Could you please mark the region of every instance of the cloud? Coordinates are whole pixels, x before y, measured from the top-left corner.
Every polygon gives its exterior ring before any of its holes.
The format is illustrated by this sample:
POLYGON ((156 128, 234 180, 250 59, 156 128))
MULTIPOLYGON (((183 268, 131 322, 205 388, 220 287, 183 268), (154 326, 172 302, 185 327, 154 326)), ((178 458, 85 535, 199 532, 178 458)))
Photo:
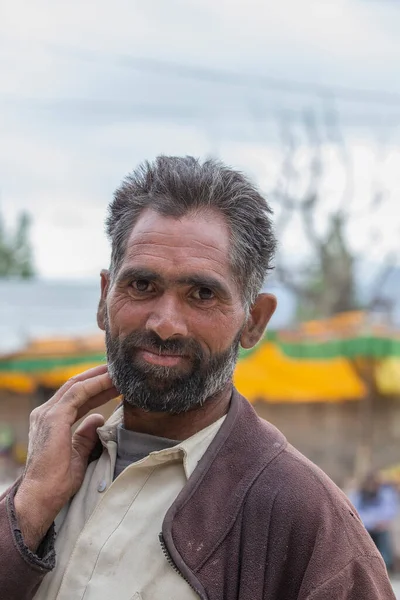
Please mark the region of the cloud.
MULTIPOLYGON (((275 174, 277 136, 276 113, 289 119, 311 105, 321 106, 313 94, 282 93, 260 85, 264 77, 397 91, 393 76, 400 58, 399 12, 355 0, 338 0, 334 2, 283 0, 273 3, 256 0, 187 1, 182 0, 137 2, 126 0, 56 3, 45 0, 7 0, 0 24, 0 68, 3 75, 0 96, 0 184, 3 210, 11 221, 21 209, 31 210, 34 220, 33 237, 39 271, 46 276, 96 273, 108 261, 108 245, 104 237, 102 224, 106 206, 121 178, 139 162, 160 153, 205 155, 211 152, 220 154, 227 162, 244 169, 267 190, 275 174), (228 80, 209 82, 196 71, 191 79, 172 69, 152 69, 132 63, 131 59, 151 59, 172 64, 219 69, 254 77, 248 85, 230 85, 228 80)), ((347 120, 380 118, 396 112, 397 108, 346 103, 337 104, 347 120)), ((394 160, 389 172, 394 172, 398 163, 394 160)))

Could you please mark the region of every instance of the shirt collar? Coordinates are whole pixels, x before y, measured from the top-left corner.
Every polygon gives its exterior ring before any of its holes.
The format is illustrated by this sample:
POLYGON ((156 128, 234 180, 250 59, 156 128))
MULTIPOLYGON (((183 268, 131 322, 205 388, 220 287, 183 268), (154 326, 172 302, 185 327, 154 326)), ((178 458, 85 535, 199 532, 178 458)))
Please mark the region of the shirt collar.
MULTIPOLYGON (((150 453, 150 456, 157 458, 158 463, 165 462, 169 462, 178 458, 182 460, 186 477, 188 480, 191 475, 217 433, 226 417, 226 414, 220 419, 183 441, 172 447, 150 453)), ((123 407, 121 406, 115 411, 103 426, 97 429, 100 440, 103 446, 107 448, 108 442, 117 442, 117 426, 123 422, 123 407)))

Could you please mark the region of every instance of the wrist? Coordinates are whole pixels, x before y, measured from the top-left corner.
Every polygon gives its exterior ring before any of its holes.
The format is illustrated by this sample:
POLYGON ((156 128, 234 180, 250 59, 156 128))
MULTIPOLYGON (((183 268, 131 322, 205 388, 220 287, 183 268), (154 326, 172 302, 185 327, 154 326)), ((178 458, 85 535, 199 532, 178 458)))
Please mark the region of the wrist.
POLYGON ((52 508, 46 500, 35 493, 35 491, 26 486, 22 482, 14 497, 14 505, 17 522, 25 544, 31 551, 35 553, 52 524, 59 510, 52 508))

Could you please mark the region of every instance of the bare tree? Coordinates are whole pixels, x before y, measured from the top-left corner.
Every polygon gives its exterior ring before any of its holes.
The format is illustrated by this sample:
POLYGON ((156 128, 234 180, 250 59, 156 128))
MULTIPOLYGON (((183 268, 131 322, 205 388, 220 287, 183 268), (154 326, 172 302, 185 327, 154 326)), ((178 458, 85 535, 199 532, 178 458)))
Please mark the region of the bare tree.
MULTIPOLYGON (((383 251, 383 233, 375 224, 377 211, 387 201, 388 195, 378 175, 367 173, 372 181, 369 195, 362 209, 357 208, 354 203, 354 166, 340 127, 338 117, 331 103, 326 102, 321 117, 314 111, 306 112, 299 132, 287 119, 282 119, 281 127, 282 155, 279 174, 272 196, 277 213, 277 231, 280 240, 292 230, 308 244, 308 254, 301 247, 297 256, 285 257, 283 252, 277 254, 276 276, 297 298, 299 318, 327 317, 357 308, 382 308, 389 313, 391 306, 390 300, 382 295, 382 290, 397 263, 398 257, 397 249, 387 252, 383 251), (357 277, 360 264, 371 259, 371 248, 377 252, 381 247, 378 271, 372 281, 370 297, 361 299, 357 287, 357 277), (324 182, 330 168, 327 157, 327 148, 340 166, 343 180, 342 192, 336 195, 333 203, 327 198, 324 182), (351 243, 351 227, 362 219, 368 229, 368 246, 356 253, 351 243), (297 217, 297 227, 291 227, 297 217)), ((354 357, 349 360, 351 366, 364 383, 366 393, 360 405, 359 414, 358 448, 354 460, 354 475, 361 476, 371 467, 373 460, 374 407, 379 398, 375 380, 375 361, 373 357, 354 357)), ((384 138, 379 146, 376 161, 377 169, 386 157, 386 146, 384 138)))
MULTIPOLYGON (((370 239, 376 247, 382 236, 374 227, 374 213, 388 197, 378 178, 373 182, 371 193, 362 211, 357 211, 353 205, 354 191, 354 177, 352 161, 340 128, 338 117, 331 103, 327 101, 320 116, 314 110, 304 113, 300 132, 285 119, 281 119, 282 160, 276 184, 271 195, 278 214, 277 221, 277 231, 280 239, 287 235, 293 221, 297 219, 297 228, 301 227, 301 239, 306 240, 308 251, 300 247, 296 260, 285 258, 282 252, 278 253, 276 272, 277 279, 295 294, 300 318, 328 317, 334 314, 359 308, 360 300, 356 283, 358 263, 368 256, 367 249, 356 254, 351 244, 349 228, 356 220, 369 215, 370 239), (324 184, 330 168, 327 149, 336 155, 336 164, 340 165, 343 180, 342 193, 337 196, 333 205, 328 202, 324 184)), ((396 260, 396 252, 381 256, 381 267, 376 283, 382 284, 390 274, 396 260)), ((376 293, 369 298, 372 304, 383 300, 376 293)))

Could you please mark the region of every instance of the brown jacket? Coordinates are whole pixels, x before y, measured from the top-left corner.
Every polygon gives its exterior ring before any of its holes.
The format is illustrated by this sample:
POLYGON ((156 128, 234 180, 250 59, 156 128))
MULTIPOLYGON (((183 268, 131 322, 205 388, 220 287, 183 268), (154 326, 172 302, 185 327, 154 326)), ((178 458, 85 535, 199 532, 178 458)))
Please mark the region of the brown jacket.
MULTIPOLYGON (((382 560, 349 501, 337 487, 314 465, 288 444, 284 437, 275 427, 259 418, 246 400, 234 392, 227 418, 186 485, 165 516, 160 541, 170 562, 204 600, 395 600, 382 560)), ((12 490, 0 501, 0 598, 6 600, 27 600, 32 598, 43 577, 55 565, 51 531, 40 550, 40 559, 24 547, 13 512, 12 490)))

